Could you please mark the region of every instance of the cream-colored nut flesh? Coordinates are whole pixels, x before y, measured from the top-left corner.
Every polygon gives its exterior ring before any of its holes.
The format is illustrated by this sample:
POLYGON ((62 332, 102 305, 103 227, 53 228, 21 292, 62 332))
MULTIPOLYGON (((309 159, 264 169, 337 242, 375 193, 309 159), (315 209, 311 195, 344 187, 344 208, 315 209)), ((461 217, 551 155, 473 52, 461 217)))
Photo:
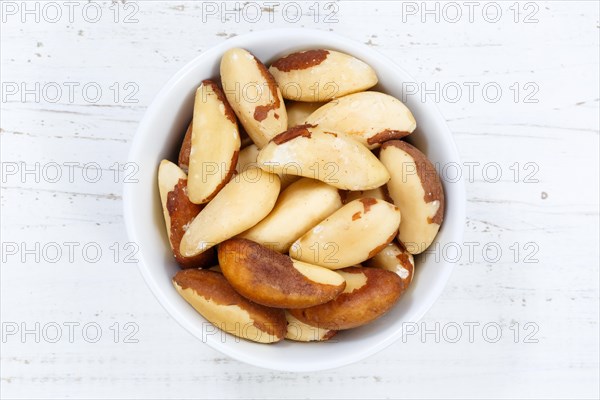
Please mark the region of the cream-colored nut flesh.
POLYGON ((188 184, 188 192, 190 200, 198 205, 210 201, 229 180, 234 172, 240 147, 240 138, 236 118, 222 92, 215 83, 209 80, 205 80, 196 91, 192 127, 191 147, 189 161, 188 184))
POLYGON ((185 256, 191 256, 201 253, 219 243, 247 230, 268 215, 274 206, 280 190, 280 182, 278 176, 264 171, 258 168, 250 168, 236 176, 224 186, 214 198, 205 207, 192 222, 181 240, 180 251, 185 256))
POLYGON ((314 112, 322 106, 324 105, 324 103, 318 102, 302 102, 290 101, 286 103, 286 107, 288 119, 288 129, 298 125, 302 125, 306 123, 307 118, 314 112))
POLYGON ((216 261, 216 255, 214 251, 208 251, 193 257, 184 257, 179 251, 181 239, 190 223, 198 214, 202 210, 202 205, 195 204, 190 201, 187 194, 187 177, 183 170, 173 163, 167 160, 162 160, 159 166, 158 175, 158 182, 159 190, 165 223, 167 236, 175 259, 181 268, 198 268, 207 267, 216 261))
POLYGON ((259 151, 258 147, 254 144, 251 144, 246 147, 240 150, 237 162, 236 170, 239 174, 249 168, 258 168, 257 159, 259 151))
POLYGON ((416 122, 410 110, 399 100, 389 95, 379 92, 369 91, 349 95, 333 100, 319 108, 307 118, 306 123, 318 125, 323 129, 329 129, 347 134, 369 148, 373 149, 388 140, 401 138, 413 132, 416 127, 416 122))
MULTIPOLYGON (((259 151, 258 147, 254 144, 251 144, 240 151, 240 152, 236 169, 239 174, 248 168, 258 167, 257 159, 259 151)), ((279 176, 281 183, 281 189, 282 191, 292 184, 300 179, 300 177, 296 175, 281 173, 275 173, 279 176)))
POLYGON ((326 101, 352 93, 360 92, 376 85, 378 81, 376 73, 369 65, 358 59, 345 53, 324 49, 315 49, 290 54, 275 61, 269 69, 280 87, 284 98, 291 100, 310 102, 319 102, 326 101))
POLYGON ((284 311, 259 305, 248 300, 241 296, 234 290, 221 273, 205 270, 189 269, 177 273, 173 279, 173 284, 180 295, 197 311, 212 324, 230 334, 253 341, 261 343, 271 343, 280 341, 285 337, 287 330, 287 323, 284 311))
POLYGON ((283 308, 301 308, 324 303, 333 299, 345 288, 345 281, 340 275, 333 271, 296 260, 247 239, 235 238, 222 243, 218 249, 219 264, 224 275, 236 291, 245 297, 259 304, 272 307, 283 308))
POLYGON ((367 261, 366 261, 365 266, 370 267, 381 268, 395 273, 402 279, 403 291, 410 284, 413 278, 414 270, 414 257, 402 246, 392 242, 385 247, 377 254, 367 261))
POLYGON ((288 312, 286 312, 287 326, 287 330, 285 338, 290 340, 303 342, 318 341, 325 341, 330 339, 338 332, 334 330, 320 328, 309 325, 299 320, 288 312))
POLYGON ((320 127, 311 125, 299 125, 276 136, 259 153, 257 161, 260 167, 270 172, 293 174, 319 180, 340 189, 351 190, 368 190, 384 185, 389 179, 389 173, 381 163, 365 146, 343 134, 320 129, 320 127))
POLYGON ((281 253, 287 253, 291 244, 309 230, 342 206, 338 189, 319 181, 306 178, 302 178, 291 185, 281 193, 274 208, 268 216, 256 225, 239 236, 259 243, 281 253))
MULTIPOLYGON (((367 275, 362 272, 364 270, 359 270, 359 273, 351 273, 343 270, 339 270, 338 273, 343 277, 346 282, 346 286, 343 293, 350 294, 362 288, 367 284, 368 280, 367 275)), ((362 266, 358 265, 358 266, 352 268, 359 268, 362 266)))
POLYGON ((391 174, 391 178, 387 185, 390 197, 400 209, 402 216, 398 237, 399 241, 403 243, 411 254, 419 254, 428 248, 433 241, 438 232, 443 219, 445 205, 443 188, 439 177, 433 165, 426 156, 413 146, 403 141, 397 140, 385 142, 380 152, 380 159, 391 174))
POLYGON ((287 129, 287 115, 285 105, 279 89, 273 77, 262 63, 251 53, 241 48, 234 48, 225 52, 221 60, 220 69, 223 91, 244 128, 255 144, 261 149, 273 137, 287 129))
POLYGON ((178 184, 180 180, 186 180, 187 176, 185 172, 175 164, 167 160, 162 160, 159 165, 158 174, 158 184, 162 207, 168 236, 170 237, 171 227, 171 221, 170 214, 167 207, 168 193, 173 191, 174 187, 178 184))
POLYGON ((292 309, 288 312, 304 323, 324 329, 340 330, 353 328, 364 325, 380 317, 393 307, 403 292, 400 279, 396 274, 382 269, 357 267, 351 267, 338 271, 346 280, 346 289, 338 297, 327 303, 303 309, 292 309))
POLYGON ((293 258, 332 269, 339 269, 358 264, 374 256, 393 239, 397 232, 401 217, 398 208, 388 202, 373 198, 363 198, 348 203, 313 228, 291 245, 289 254, 293 258))
POLYGON ((363 191, 353 191, 345 192, 342 197, 344 204, 346 204, 354 200, 369 197, 388 201, 388 196, 386 192, 386 186, 382 186, 377 188, 369 190, 363 191))

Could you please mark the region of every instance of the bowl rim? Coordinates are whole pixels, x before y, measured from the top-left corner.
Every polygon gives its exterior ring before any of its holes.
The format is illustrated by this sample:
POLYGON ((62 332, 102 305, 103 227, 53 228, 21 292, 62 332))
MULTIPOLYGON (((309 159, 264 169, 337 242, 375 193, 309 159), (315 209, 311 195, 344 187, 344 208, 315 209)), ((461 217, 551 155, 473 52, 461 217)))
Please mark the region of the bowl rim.
MULTIPOLYGON (((217 53, 222 53, 231 47, 243 47, 249 41, 255 41, 266 35, 282 37, 299 35, 323 38, 348 46, 359 47, 362 52, 383 60, 393 68, 414 80, 411 75, 388 56, 364 44, 329 31, 304 28, 278 28, 263 30, 242 34, 226 40, 200 53, 181 68, 163 85, 148 107, 138 126, 128 153, 128 162, 137 162, 144 142, 143 132, 147 130, 150 123, 151 116, 160 111, 158 106, 175 85, 207 57, 217 53)), ((385 339, 371 346, 356 351, 342 357, 338 356, 333 360, 320 360, 310 367, 303 365, 296 366, 286 361, 267 361, 243 351, 236 351, 234 347, 210 338, 202 340, 192 328, 191 324, 175 305, 167 299, 155 277, 146 266, 148 262, 140 250, 137 255, 138 260, 137 264, 140 272, 151 292, 168 314, 191 334, 214 349, 240 361, 266 369, 295 372, 322 371, 344 366, 361 360, 382 350, 394 343, 404 336, 404 329, 400 328, 385 339)), ((452 234, 453 239, 459 241, 463 239, 466 216, 466 194, 464 180, 461 176, 458 180, 452 182, 454 194, 453 201, 460 202, 461 206, 455 211, 454 218, 460 222, 460 229, 455 229, 452 234)), ((445 263, 450 265, 443 269, 443 276, 435 282, 438 287, 435 297, 429 296, 405 323, 414 323, 420 320, 441 295, 454 269, 454 263, 445 263)), ((134 197, 132 185, 123 184, 123 215, 128 238, 135 243, 140 242, 133 219, 134 197)), ((428 101, 428 112, 435 116, 443 127, 451 148, 447 149, 451 154, 454 161, 460 162, 459 153, 451 132, 437 105, 428 101)))

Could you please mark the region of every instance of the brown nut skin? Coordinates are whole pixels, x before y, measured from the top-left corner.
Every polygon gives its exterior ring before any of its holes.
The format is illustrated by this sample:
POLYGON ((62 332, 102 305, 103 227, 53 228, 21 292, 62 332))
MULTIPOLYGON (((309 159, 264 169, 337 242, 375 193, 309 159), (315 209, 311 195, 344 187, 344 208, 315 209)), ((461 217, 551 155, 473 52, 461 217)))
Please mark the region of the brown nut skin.
POLYGON ((389 172, 371 151, 361 144, 347 135, 322 129, 318 126, 307 124, 296 126, 275 136, 258 154, 257 162, 260 167, 270 172, 294 174, 322 181, 339 189, 348 190, 367 190, 379 187, 387 183, 390 178, 389 172))
POLYGON ((215 264, 217 259, 215 249, 210 249, 193 257, 186 257, 181 254, 179 249, 181 240, 185 232, 184 227, 190 223, 201 210, 204 207, 193 203, 189 199, 186 193, 187 180, 180 180, 176 186, 167 194, 167 208, 171 220, 170 239, 175 259, 182 269, 191 268, 206 268, 215 264))
POLYGON ((379 92, 367 91, 340 97, 322 106, 305 119, 306 123, 317 125, 333 131, 345 133, 370 149, 378 148, 381 143, 389 140, 401 138, 408 135, 416 129, 416 122, 410 110, 399 100, 389 95, 379 92))
POLYGON ((272 307, 283 308, 302 308, 324 303, 333 299, 344 290, 345 280, 338 274, 324 268, 296 261, 286 256, 250 240, 235 237, 220 244, 218 250, 219 263, 223 274, 235 290, 245 297, 259 304, 272 307), (303 266, 318 272, 320 276, 325 276, 325 280, 316 281, 309 278, 314 276, 302 274, 303 266))
POLYGON ((365 267, 381 268, 395 273, 401 278, 402 284, 402 291, 404 292, 408 287, 412 281, 415 267, 413 255, 407 251, 406 247, 400 242, 391 242, 375 256, 364 263, 365 267))
POLYGON ((261 148, 274 136, 287 129, 287 115, 281 92, 273 77, 260 60, 245 49, 237 48, 231 48, 224 53, 221 59, 220 68, 221 79, 223 90, 228 101, 246 131, 256 145, 261 148))
POLYGON ((192 123, 191 121, 185 133, 178 157, 178 165, 183 171, 187 173, 189 169, 189 161, 191 149, 192 123))
POLYGON ((238 125, 238 126, 241 144, 239 149, 242 149, 253 144, 252 140, 241 124, 238 125))
POLYGON ((280 58, 274 62, 269 69, 274 78, 281 89, 284 98, 291 100, 310 102, 317 102, 326 101, 352 93, 363 91, 377 84, 378 80, 375 71, 367 64, 350 55, 328 49, 312 49, 292 53, 280 58))
POLYGON ((423 252, 431 245, 437 234, 443 221, 445 205, 444 190, 439 176, 432 162, 419 150, 413 146, 401 140, 389 140, 382 145, 379 157, 390 173, 391 178, 387 184, 388 191, 395 204, 401 211, 402 219, 399 229, 398 240, 402 242, 411 254, 418 254, 423 252))
POLYGON ((221 273, 207 270, 188 269, 177 273, 173 278, 173 283, 179 294, 210 322, 221 329, 236 336, 262 343, 271 343, 279 341, 285 337, 287 330, 287 322, 284 310, 270 308, 254 303, 241 296, 234 290, 221 273))
POLYGON ((167 160, 162 160, 158 169, 158 186, 167 236, 169 240, 175 259, 182 268, 200 268, 209 267, 216 262, 216 253, 212 251, 192 257, 186 257, 182 255, 179 249, 182 238, 191 221, 199 214, 203 207, 193 203, 189 200, 187 192, 187 177, 184 171, 173 163, 167 160))
POLYGON ((204 80, 196 91, 193 114, 190 155, 189 156, 188 189, 188 196, 191 201, 197 204, 208 203, 230 180, 234 172, 240 148, 240 139, 237 121, 234 113, 220 88, 214 81, 204 80))
POLYGON ((226 240, 231 238, 249 229, 269 214, 274 206, 280 190, 280 180, 276 175, 270 174, 258 168, 248 168, 225 185, 213 199, 209 202, 189 225, 181 240, 179 249, 182 255, 189 257, 199 254, 226 240))
POLYGON ((337 272, 354 275, 364 274, 367 282, 352 291, 352 284, 348 281, 346 290, 335 299, 327 303, 303 309, 294 309, 288 310, 292 315, 304 323, 326 329, 339 330, 350 329, 364 325, 380 317, 392 308, 402 294, 402 283, 399 277, 394 273, 383 269, 356 267, 349 267, 337 272))
POLYGON ((386 184, 377 188, 369 190, 363 191, 340 191, 340 195, 342 199, 343 204, 346 204, 354 200, 362 198, 367 198, 369 197, 386 201, 393 204, 393 200, 389 197, 386 184))

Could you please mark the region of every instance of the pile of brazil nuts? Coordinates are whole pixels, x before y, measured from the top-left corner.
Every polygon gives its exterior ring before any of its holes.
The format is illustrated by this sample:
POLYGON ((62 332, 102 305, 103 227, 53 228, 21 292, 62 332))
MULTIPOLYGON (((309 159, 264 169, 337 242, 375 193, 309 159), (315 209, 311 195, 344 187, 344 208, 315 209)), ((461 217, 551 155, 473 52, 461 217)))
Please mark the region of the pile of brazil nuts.
POLYGON ((388 312, 410 285, 414 272, 414 255, 423 252, 435 239, 444 215, 444 191, 434 166, 419 149, 400 139, 414 131, 417 124, 411 112, 399 99, 370 89, 379 81, 373 68, 350 55, 331 50, 317 49, 292 53, 273 62, 269 69, 248 51, 236 47, 225 52, 220 63, 220 82, 205 79, 196 91, 192 122, 185 133, 177 164, 163 159, 158 170, 158 183, 167 233, 174 257, 182 269, 172 279, 177 292, 207 320, 228 333, 260 343, 272 343, 287 339, 298 341, 325 341, 341 331, 364 325, 388 312))

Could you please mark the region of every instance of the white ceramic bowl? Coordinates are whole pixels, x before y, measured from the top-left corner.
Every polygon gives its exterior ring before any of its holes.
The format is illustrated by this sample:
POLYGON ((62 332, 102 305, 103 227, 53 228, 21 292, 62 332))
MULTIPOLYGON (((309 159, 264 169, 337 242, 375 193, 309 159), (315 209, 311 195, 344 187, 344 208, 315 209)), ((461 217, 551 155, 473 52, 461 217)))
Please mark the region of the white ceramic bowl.
MULTIPOLYGON (((401 99, 402 82, 415 82, 406 72, 380 53, 366 46, 325 31, 298 29, 262 31, 235 37, 220 44, 198 56, 178 72, 163 88, 145 114, 132 145, 128 160, 139 165, 139 183, 124 185, 124 215, 130 240, 139 246, 138 256, 140 269, 149 287, 170 315, 191 333, 212 347, 236 359, 257 366, 284 371, 314 371, 337 367, 361 360, 390 345, 402 337, 404 324, 417 321, 425 314, 442 292, 453 268, 452 264, 431 256, 419 259, 415 278, 410 288, 390 312, 367 326, 339 333, 330 343, 298 343, 287 341, 271 345, 257 344, 217 332, 212 326, 178 295, 171 283, 171 278, 179 269, 172 256, 166 236, 157 186, 157 168, 160 160, 166 158, 176 161, 178 149, 184 132, 192 116, 194 93, 201 80, 211 77, 218 78, 220 57, 228 48, 241 47, 252 52, 267 65, 277 57, 292 51, 313 48, 329 48, 350 54, 373 66, 381 82, 376 88, 401 99)), ((418 96, 409 96, 406 103, 416 118, 418 128, 409 139, 435 163, 460 165, 458 153, 447 125, 434 104, 422 103, 418 96)), ((435 241, 443 247, 445 243, 462 241, 465 218, 465 194, 463 181, 444 183, 446 202, 445 220, 435 241)))

